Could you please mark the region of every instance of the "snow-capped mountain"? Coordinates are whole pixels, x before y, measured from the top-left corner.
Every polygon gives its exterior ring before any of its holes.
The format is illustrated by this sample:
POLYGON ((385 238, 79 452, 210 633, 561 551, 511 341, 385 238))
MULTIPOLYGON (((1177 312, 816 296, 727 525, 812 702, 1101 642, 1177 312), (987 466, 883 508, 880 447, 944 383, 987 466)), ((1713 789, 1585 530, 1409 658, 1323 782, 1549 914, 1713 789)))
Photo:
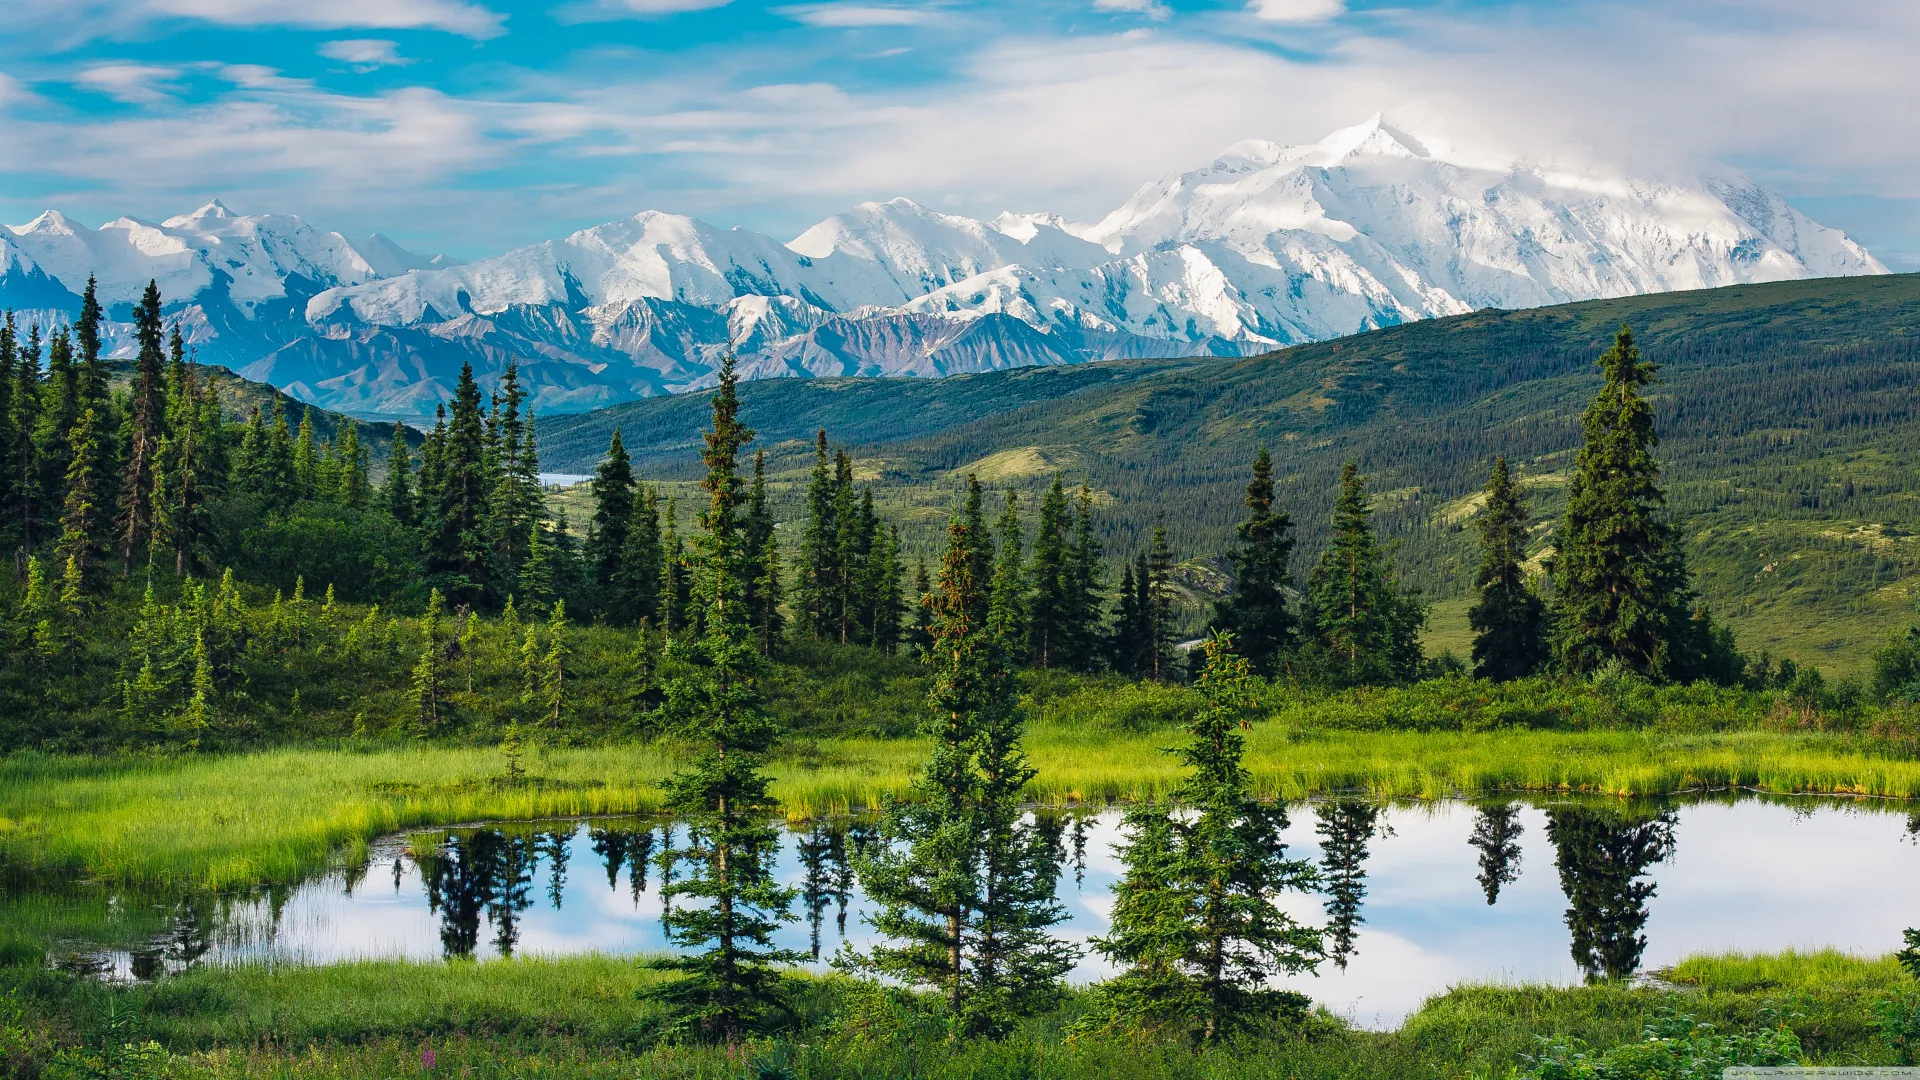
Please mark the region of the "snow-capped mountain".
POLYGON ((1002 214, 991 223, 937 212, 903 199, 862 205, 815 225, 790 242, 653 210, 463 266, 409 252, 379 234, 356 242, 285 216, 236 217, 217 203, 156 226, 125 218, 89 232, 51 211, 25 226, 0 228, 0 303, 50 313, 73 310, 88 271, 97 274, 107 303, 129 304, 151 276, 187 324, 202 355, 316 403, 353 412, 422 415, 448 396, 463 361, 489 379, 517 360, 541 410, 572 411, 709 384, 717 361, 731 346, 747 376, 936 375, 1127 356, 1238 355, 1481 307, 1521 307, 1640 293, 1815 276, 1885 273, 1887 269, 1843 233, 1820 226, 1742 176, 1705 176, 1680 184, 1514 161, 1489 167, 1375 118, 1306 146, 1240 142, 1204 168, 1149 183, 1099 223, 1079 226, 1049 214, 1002 214))

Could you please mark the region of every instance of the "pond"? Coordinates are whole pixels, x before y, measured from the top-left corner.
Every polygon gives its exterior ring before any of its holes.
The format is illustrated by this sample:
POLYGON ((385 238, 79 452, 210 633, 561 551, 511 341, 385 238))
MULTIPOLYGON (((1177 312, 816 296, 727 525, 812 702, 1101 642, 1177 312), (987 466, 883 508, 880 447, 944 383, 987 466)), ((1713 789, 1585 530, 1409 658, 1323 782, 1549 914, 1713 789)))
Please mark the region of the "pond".
MULTIPOLYGON (((1463 982, 1574 983, 1589 975, 1644 973, 1698 952, 1832 948, 1875 956, 1899 946, 1902 928, 1920 923, 1920 814, 1887 803, 1733 797, 1684 802, 1521 801, 1485 804, 1320 802, 1291 806, 1288 849, 1322 868, 1322 891, 1289 896, 1284 906, 1301 921, 1328 928, 1329 961, 1287 983, 1355 1022, 1372 1027, 1395 1025, 1427 996, 1463 982)), ((323 963, 370 957, 441 958, 663 951, 658 853, 671 826, 641 819, 592 819, 444 830, 382 840, 366 865, 253 897, 174 902, 171 931, 141 949, 91 952, 90 963, 109 976, 140 978, 192 964, 267 960, 323 963)), ((849 855, 871 839, 870 823, 856 817, 803 827, 784 836, 780 874, 800 894, 781 943, 806 952, 821 969, 844 944, 861 949, 872 939, 849 855)), ((1057 840, 1063 939, 1083 944, 1106 930, 1118 861, 1119 813, 1044 813, 1037 819, 1057 840)), ((1077 983, 1100 979, 1110 971, 1090 949, 1071 976, 1077 983)))

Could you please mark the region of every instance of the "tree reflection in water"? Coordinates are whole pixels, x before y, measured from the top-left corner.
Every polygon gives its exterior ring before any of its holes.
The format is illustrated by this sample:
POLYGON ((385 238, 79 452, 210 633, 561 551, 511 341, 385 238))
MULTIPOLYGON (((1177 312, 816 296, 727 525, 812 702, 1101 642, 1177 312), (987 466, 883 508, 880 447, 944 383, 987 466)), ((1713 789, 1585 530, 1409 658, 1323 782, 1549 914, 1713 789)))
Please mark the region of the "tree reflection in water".
POLYGON ((1610 807, 1574 805, 1548 808, 1548 835, 1556 849, 1556 863, 1569 906, 1564 917, 1571 932, 1572 957, 1590 981, 1623 978, 1636 972, 1647 942, 1642 932, 1648 918, 1647 901, 1655 892, 1654 882, 1644 879, 1649 868, 1674 854, 1676 814, 1671 808, 1654 813, 1610 807))
POLYGON ((1369 855, 1368 846, 1379 828, 1380 805, 1372 802, 1343 800, 1319 804, 1315 810, 1318 821, 1315 832, 1320 836, 1322 883, 1327 896, 1325 908, 1329 921, 1326 931, 1329 947, 1327 955, 1343 970, 1354 953, 1358 925, 1364 921, 1360 913, 1366 890, 1364 864, 1369 855))
POLYGON ((1516 802, 1479 807, 1476 822, 1468 843, 1478 850, 1479 880, 1489 907, 1496 904, 1501 887, 1518 879, 1522 851, 1517 840, 1524 830, 1518 819, 1520 807, 1516 802))

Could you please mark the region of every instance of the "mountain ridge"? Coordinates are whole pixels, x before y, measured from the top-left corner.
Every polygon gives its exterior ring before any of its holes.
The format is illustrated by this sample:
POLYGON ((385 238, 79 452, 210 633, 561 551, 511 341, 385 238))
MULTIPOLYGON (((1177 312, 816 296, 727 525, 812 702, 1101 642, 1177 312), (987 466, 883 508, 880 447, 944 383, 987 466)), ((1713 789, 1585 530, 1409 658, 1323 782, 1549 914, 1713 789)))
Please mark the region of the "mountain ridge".
POLYGON ((217 202, 156 225, 123 218, 89 232, 55 211, 0 233, 0 303, 56 313, 91 271, 116 310, 153 276, 204 358, 291 389, 304 400, 365 415, 423 416, 449 397, 461 365, 470 363, 488 387, 514 361, 540 412, 570 412, 707 386, 722 355, 733 351, 746 378, 943 375, 1128 357, 1241 356, 1436 316, 1749 282, 1887 271, 1846 234, 1821 226, 1743 176, 1703 175, 1685 183, 1471 158, 1376 116, 1308 145, 1241 141, 1201 168, 1151 181, 1098 223, 1077 224, 1047 213, 1004 213, 988 222, 945 213, 902 198, 857 204, 786 241, 653 209, 466 264, 410 253, 379 234, 356 242, 288 216, 239 217, 217 202))

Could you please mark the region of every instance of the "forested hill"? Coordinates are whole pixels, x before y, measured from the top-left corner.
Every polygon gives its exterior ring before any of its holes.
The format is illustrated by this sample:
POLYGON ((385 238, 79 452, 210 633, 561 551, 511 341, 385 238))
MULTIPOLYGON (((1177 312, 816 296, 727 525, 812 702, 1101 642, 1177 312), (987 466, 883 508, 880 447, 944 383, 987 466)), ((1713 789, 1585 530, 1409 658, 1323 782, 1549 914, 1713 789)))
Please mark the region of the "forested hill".
MULTIPOLYGON (((1109 497, 1110 545, 1131 552, 1154 519, 1164 517, 1178 549, 1193 555, 1222 550, 1239 515, 1246 464, 1260 443, 1273 448, 1283 500, 1301 526, 1304 559, 1316 548, 1341 462, 1353 457, 1372 475, 1384 529, 1403 541, 1397 559, 1404 575, 1436 599, 1463 593, 1471 570, 1473 500, 1496 453, 1510 456, 1530 483, 1543 547, 1585 405, 1600 382, 1592 361, 1625 322, 1662 369, 1657 401, 1672 508, 1691 539, 1707 596, 1749 644, 1849 667, 1890 627, 1910 617, 1920 582, 1920 275, 1825 279, 1636 297, 1520 311, 1481 311, 1238 360, 1155 360, 993 373, 936 381, 789 380, 748 384, 743 417, 775 448, 824 426, 889 487, 943 487, 974 464, 1002 482, 1060 467, 1109 497)), ((585 415, 541 420, 545 469, 588 472, 616 425, 638 464, 657 477, 691 473, 705 395, 640 401, 585 415)))

